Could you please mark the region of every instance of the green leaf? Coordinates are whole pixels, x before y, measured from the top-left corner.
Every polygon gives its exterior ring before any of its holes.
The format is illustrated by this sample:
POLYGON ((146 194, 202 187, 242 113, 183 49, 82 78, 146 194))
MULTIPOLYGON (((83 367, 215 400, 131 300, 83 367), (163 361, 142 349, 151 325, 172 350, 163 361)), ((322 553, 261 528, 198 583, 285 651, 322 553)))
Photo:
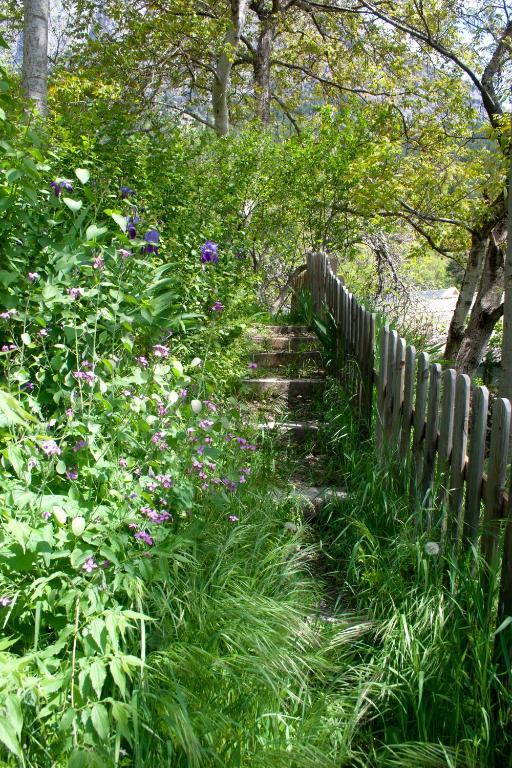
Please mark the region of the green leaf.
POLYGON ((23 718, 21 704, 19 698, 13 694, 8 694, 5 700, 5 706, 6 714, 18 738, 20 739, 23 725, 23 718))
POLYGON ((77 168, 76 170, 75 168, 75 174, 82 184, 86 184, 89 180, 90 176, 90 174, 89 170, 81 168, 77 168))
POLYGON ((0 716, 0 741, 8 750, 14 754, 21 760, 23 760, 22 750, 14 728, 6 717, 0 716))
POLYGON ((83 205, 82 201, 78 200, 74 200, 70 198, 66 197, 63 197, 62 199, 64 203, 68 208, 74 212, 78 212, 82 206, 83 205))
POLYGON ((1 107, 0 110, 0 120, 4 121, 6 120, 6 116, 5 112, 1 107))
POLYGON ((115 683, 119 689, 124 698, 126 694, 126 676, 123 670, 121 661, 118 657, 114 657, 110 662, 109 666, 112 677, 115 683))
POLYGON ((29 334, 27 333, 22 333, 21 335, 21 339, 26 346, 27 344, 27 346, 31 344, 31 338, 29 334))
POLYGON ((92 224, 87 228, 86 233, 86 240, 96 240, 108 231, 108 227, 100 227, 95 224, 92 224))
POLYGON ((93 708, 91 714, 91 718, 92 724, 96 732, 102 741, 106 741, 109 734, 109 720, 106 707, 100 703, 96 703, 93 708))
POLYGON ((123 232, 125 232, 127 227, 127 221, 126 217, 117 213, 112 213, 110 214, 112 218, 115 222, 116 222, 123 232))
POLYGON ((9 426, 16 424, 23 425, 28 421, 32 422, 36 422, 36 420, 33 416, 23 409, 16 399, 8 392, 0 389, 0 426, 4 425, 9 426))
POLYGON ((103 686, 106 676, 106 672, 104 664, 100 660, 95 660, 91 665, 89 669, 89 676, 93 687, 98 699, 100 699, 103 686))

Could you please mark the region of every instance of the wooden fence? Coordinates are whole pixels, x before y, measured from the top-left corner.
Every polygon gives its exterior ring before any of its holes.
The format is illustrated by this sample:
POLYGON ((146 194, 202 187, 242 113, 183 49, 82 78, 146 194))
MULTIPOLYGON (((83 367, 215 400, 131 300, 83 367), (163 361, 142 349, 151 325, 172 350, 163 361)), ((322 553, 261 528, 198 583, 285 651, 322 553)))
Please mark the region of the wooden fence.
POLYGON ((419 525, 436 532, 442 547, 453 545, 456 551, 475 547, 481 554, 488 567, 485 572, 499 577, 498 625, 512 614, 512 493, 506 493, 511 425, 511 404, 508 399, 496 398, 489 427, 489 393, 486 387, 472 387, 469 377, 430 361, 426 352, 419 353, 393 330, 383 326, 376 345, 376 317, 362 306, 333 271, 325 253, 310 253, 308 257, 305 283, 310 290, 315 314, 329 313, 335 322, 337 350, 334 370, 356 410, 366 434, 374 428, 376 448, 380 460, 411 479, 409 490, 419 525), (431 520, 432 508, 442 510, 441 519, 431 520), (377 345, 379 350, 377 371, 373 362, 377 345), (374 398, 376 398, 376 419, 372 424, 374 398))

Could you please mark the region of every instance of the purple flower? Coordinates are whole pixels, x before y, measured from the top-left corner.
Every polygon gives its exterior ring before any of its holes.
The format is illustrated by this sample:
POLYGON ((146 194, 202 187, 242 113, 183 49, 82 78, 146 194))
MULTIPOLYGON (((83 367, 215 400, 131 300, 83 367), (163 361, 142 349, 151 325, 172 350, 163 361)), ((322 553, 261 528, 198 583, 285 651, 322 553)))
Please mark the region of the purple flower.
POLYGON ((65 413, 67 417, 67 418, 71 419, 73 417, 74 413, 72 408, 67 408, 69 409, 66 409, 65 413))
POLYGON ((217 407, 212 401, 208 400, 203 400, 204 403, 211 412, 215 412, 217 411, 217 407))
POLYGON ((134 538, 135 538, 146 543, 149 547, 153 546, 154 542, 153 538, 146 532, 145 531, 141 531, 134 534, 134 538))
POLYGON ((83 289, 82 289, 78 287, 73 287, 69 289, 68 288, 68 293, 73 300, 77 300, 80 299, 83 293, 83 289))
POLYGON ((28 381, 26 382, 25 382, 21 385, 21 389, 31 392, 34 390, 35 386, 36 385, 32 382, 28 381))
POLYGON ((144 248, 144 252, 150 254, 154 253, 158 253, 159 234, 156 229, 149 229, 144 236, 144 239, 147 244, 144 248))
POLYGON ((15 309, 11 309, 4 312, 0 313, 0 318, 5 320, 9 320, 16 314, 16 310, 15 309))
POLYGON ((211 420, 209 419, 205 419, 200 421, 199 421, 198 425, 200 428, 205 430, 211 427, 215 423, 211 420))
POLYGON ((99 255, 94 259, 93 264, 93 269, 97 270, 101 270, 105 267, 104 261, 101 255, 99 255))
POLYGON ((43 338, 47 337, 49 335, 47 330, 46 328, 42 328, 38 333, 38 337, 39 336, 43 338))
POLYGON ((73 447, 73 452, 77 452, 86 447, 87 447, 87 441, 83 439, 80 439, 73 447))
POLYGON ((159 474, 156 478, 161 484, 164 488, 169 488, 171 487, 173 482, 171 476, 167 474, 165 475, 159 474))
POLYGON ((251 369, 257 369, 258 366, 257 363, 253 362, 249 362, 251 363, 248 363, 248 368, 251 369))
POLYGON ((157 344, 153 346, 153 353, 155 357, 163 358, 167 358, 169 355, 169 351, 168 347, 158 344, 157 344))
POLYGON ((211 311, 214 312, 221 312, 225 310, 224 306, 220 301, 216 301, 212 307, 211 306, 211 311))
POLYGON ((218 263, 218 245, 211 241, 206 241, 201 247, 201 263, 218 263))
POLYGON ((76 468, 70 468, 70 469, 66 471, 66 477, 70 480, 76 480, 78 476, 78 472, 76 468))
POLYGON ((78 380, 82 380, 91 386, 93 386, 97 378, 95 374, 90 371, 83 371, 79 370, 72 373, 73 377, 78 380))
POLYGON ((228 520, 233 523, 239 521, 239 518, 235 515, 229 515, 228 520))
POLYGON ((33 283, 37 282, 40 278, 40 277, 39 273, 35 272, 29 272, 27 276, 28 280, 33 283))
POLYGON ((121 186, 119 192, 120 190, 120 195, 122 199, 125 199, 129 197, 134 194, 134 190, 127 186, 121 186))
POLYGON ((37 465, 37 459, 36 461, 35 457, 30 457, 28 460, 27 465, 28 469, 32 469, 36 467, 37 465))
POLYGON ((92 557, 88 557, 85 561, 82 567, 84 571, 88 573, 92 573, 94 570, 98 568, 98 566, 94 559, 92 557))
POLYGON ((182 389, 179 394, 182 399, 186 399, 186 398, 188 395, 188 389, 184 388, 186 389, 182 389))
POLYGON ((126 458, 121 457, 119 460, 119 467, 124 468, 128 467, 127 466, 127 462, 126 458))
POLYGON ((138 216, 135 214, 127 218, 126 225, 126 230, 127 234, 130 239, 135 239, 137 235, 136 228, 136 224, 138 224, 140 220, 138 216))
POLYGON ((148 361, 146 357, 142 356, 138 357, 137 356, 136 360, 142 368, 147 368, 148 366, 148 361))
POLYGON ((125 249, 122 249, 122 248, 118 250, 118 253, 122 260, 126 260, 132 255, 130 250, 125 249))
POLYGON ((241 484, 246 483, 246 477, 243 475, 241 475, 239 479, 239 483, 241 484))
POLYGON ((50 186, 53 190, 56 197, 59 197, 63 190, 70 192, 74 191, 73 190, 73 186, 71 182, 67 180, 56 180, 51 182, 50 186))
POLYGON ((44 453, 48 456, 61 455, 61 449, 54 440, 46 440, 41 443, 41 447, 44 453))
POLYGON ((12 602, 12 599, 6 596, 1 596, 0 599, 0 605, 1 607, 5 607, 9 606, 12 602))

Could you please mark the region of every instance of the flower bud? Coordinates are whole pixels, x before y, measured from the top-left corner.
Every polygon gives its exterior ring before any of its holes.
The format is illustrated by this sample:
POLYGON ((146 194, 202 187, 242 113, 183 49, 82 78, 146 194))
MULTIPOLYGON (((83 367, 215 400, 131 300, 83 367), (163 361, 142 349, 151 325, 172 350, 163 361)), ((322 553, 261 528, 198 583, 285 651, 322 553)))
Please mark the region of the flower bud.
POLYGON ((67 520, 67 515, 64 509, 58 506, 53 506, 53 515, 55 519, 59 525, 65 525, 67 520))
POLYGON ((197 414, 202 410, 202 403, 201 401, 197 399, 193 399, 191 402, 191 407, 193 412, 197 414))
POLYGON ((73 534, 77 537, 81 536, 85 529, 86 525, 85 518, 81 516, 77 516, 72 520, 71 527, 73 534))

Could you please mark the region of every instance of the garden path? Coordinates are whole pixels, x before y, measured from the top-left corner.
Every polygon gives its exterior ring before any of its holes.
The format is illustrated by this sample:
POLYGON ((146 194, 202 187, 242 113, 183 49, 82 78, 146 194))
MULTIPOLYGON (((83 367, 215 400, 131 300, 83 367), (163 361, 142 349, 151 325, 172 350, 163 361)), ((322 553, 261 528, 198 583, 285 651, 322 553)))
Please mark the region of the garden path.
POLYGON ((293 492, 298 498, 304 514, 308 518, 314 517, 328 501, 345 497, 344 490, 326 484, 323 477, 317 437, 324 410, 323 399, 326 384, 317 337, 305 326, 276 325, 257 330, 252 337, 254 349, 251 365, 255 375, 245 378, 242 383, 249 396, 256 400, 263 418, 258 425, 260 429, 275 432, 287 442, 294 442, 299 460, 291 480, 293 492))

